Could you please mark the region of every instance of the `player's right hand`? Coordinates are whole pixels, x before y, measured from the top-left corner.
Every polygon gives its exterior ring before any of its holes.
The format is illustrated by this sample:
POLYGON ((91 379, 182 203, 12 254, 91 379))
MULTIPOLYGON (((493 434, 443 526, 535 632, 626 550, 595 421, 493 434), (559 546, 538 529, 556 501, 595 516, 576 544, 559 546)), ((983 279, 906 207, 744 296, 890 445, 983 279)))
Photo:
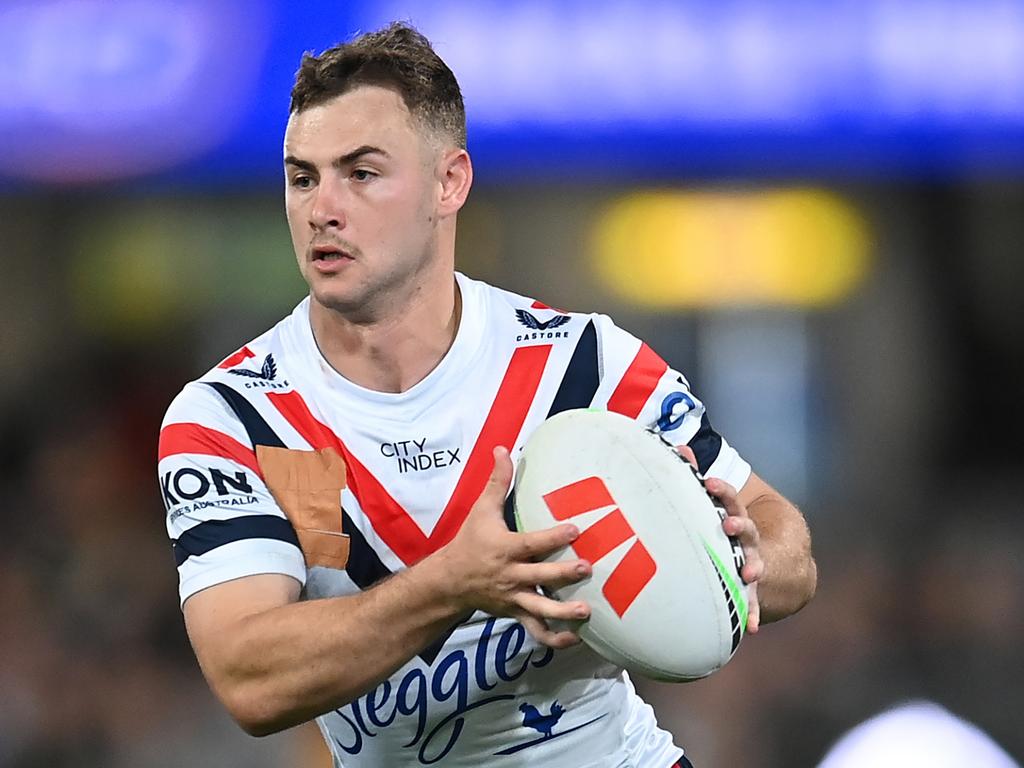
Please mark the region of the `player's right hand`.
POLYGON ((503 515, 504 504, 512 480, 513 468, 508 449, 498 446, 494 451, 494 467, 486 486, 453 540, 436 553, 444 562, 455 600, 461 610, 480 610, 495 616, 507 616, 517 619, 538 642, 554 648, 566 648, 579 642, 579 636, 573 631, 552 631, 546 620, 578 621, 589 617, 591 608, 583 601, 562 602, 540 594, 538 586, 550 590, 580 581, 591 574, 591 564, 578 558, 563 562, 534 562, 567 546, 579 536, 578 528, 570 524, 561 524, 545 530, 519 533, 508 530, 503 515))

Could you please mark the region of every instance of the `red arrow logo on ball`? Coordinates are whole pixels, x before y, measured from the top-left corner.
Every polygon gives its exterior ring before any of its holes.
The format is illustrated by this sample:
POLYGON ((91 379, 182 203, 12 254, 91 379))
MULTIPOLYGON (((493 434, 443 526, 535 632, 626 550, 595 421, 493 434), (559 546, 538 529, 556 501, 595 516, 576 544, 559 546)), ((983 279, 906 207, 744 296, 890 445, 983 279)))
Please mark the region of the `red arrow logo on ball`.
POLYGON ((556 520, 562 521, 598 509, 611 506, 615 508, 583 531, 572 546, 579 557, 595 563, 630 538, 637 538, 618 566, 611 572, 602 590, 605 597, 620 619, 639 594, 652 579, 657 569, 656 563, 624 517, 603 481, 597 477, 587 477, 546 494, 542 497, 556 520))

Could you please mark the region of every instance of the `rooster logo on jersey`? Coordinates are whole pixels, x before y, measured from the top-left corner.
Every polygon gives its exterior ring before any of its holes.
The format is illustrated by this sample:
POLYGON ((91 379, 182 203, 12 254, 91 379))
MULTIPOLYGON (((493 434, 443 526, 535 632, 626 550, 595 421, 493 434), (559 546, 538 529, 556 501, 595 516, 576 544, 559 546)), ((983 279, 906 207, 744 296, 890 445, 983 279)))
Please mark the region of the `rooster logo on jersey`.
POLYGON ((542 714, 538 709, 528 703, 521 704, 519 708, 523 715, 523 726, 536 730, 546 738, 550 738, 554 727, 565 711, 556 700, 551 706, 547 715, 542 714))
POLYGON ((586 721, 555 733, 555 727, 568 711, 556 700, 549 706, 546 714, 539 708, 528 702, 521 703, 518 710, 523 713, 522 726, 538 732, 540 736, 525 742, 518 743, 494 753, 495 755, 502 756, 513 754, 586 727, 604 718, 608 713, 601 714, 586 721))

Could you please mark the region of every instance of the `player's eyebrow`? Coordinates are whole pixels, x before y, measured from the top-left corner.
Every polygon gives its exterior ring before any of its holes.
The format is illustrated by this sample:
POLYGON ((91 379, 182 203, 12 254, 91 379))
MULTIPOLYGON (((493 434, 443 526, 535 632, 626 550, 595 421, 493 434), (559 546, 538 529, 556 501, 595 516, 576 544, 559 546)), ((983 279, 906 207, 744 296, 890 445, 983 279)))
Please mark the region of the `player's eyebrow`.
MULTIPOLYGON (((378 154, 386 158, 390 157, 389 153, 381 148, 370 145, 363 145, 344 155, 335 158, 332 162, 332 167, 339 168, 348 165, 366 155, 371 154, 378 154)), ((291 165, 301 169, 313 172, 316 171, 316 166, 312 163, 308 161, 300 159, 292 155, 288 155, 284 161, 286 165, 291 165)))
POLYGON ((391 156, 381 148, 370 145, 363 145, 352 151, 336 159, 331 163, 336 168, 342 166, 347 165, 368 154, 378 154, 386 158, 391 156))

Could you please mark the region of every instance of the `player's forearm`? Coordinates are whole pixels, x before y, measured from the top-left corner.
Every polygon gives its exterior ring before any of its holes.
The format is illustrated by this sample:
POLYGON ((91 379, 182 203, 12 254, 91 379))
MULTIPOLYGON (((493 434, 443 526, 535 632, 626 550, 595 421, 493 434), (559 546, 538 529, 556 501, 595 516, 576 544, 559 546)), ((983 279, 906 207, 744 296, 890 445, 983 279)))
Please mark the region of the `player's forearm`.
POLYGON ((813 596, 816 589, 817 577, 816 565, 811 552, 810 534, 802 516, 792 504, 777 494, 767 494, 748 504, 748 513, 757 525, 760 536, 759 550, 765 564, 765 576, 757 583, 761 623, 780 620, 800 610, 813 596))
POLYGON ((219 676, 211 681, 231 713, 245 730, 254 735, 266 735, 303 722, 352 701, 380 683, 459 619, 463 611, 447 594, 442 566, 429 558, 414 568, 401 572, 366 592, 351 596, 295 603, 246 617, 234 627, 235 637, 225 651, 219 676))

